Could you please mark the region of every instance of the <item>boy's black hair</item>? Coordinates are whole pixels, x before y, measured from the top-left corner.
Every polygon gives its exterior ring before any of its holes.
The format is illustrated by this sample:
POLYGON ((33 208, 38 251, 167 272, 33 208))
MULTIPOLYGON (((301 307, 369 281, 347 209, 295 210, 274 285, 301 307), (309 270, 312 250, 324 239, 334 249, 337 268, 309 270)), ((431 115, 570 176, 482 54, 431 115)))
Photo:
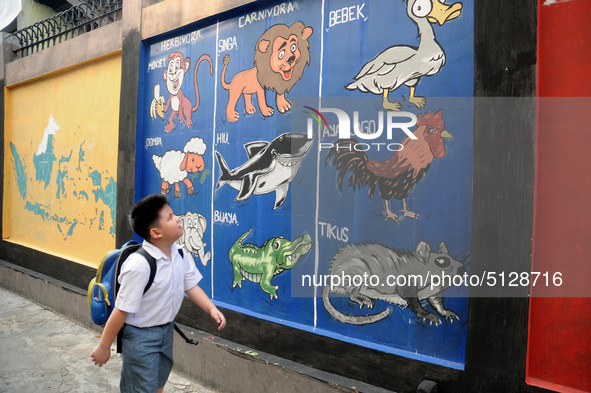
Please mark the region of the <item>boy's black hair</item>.
POLYGON ((153 194, 155 195, 150 195, 144 198, 137 203, 132 210, 129 216, 129 222, 134 232, 139 236, 148 241, 151 240, 150 232, 151 228, 158 226, 158 222, 160 218, 160 212, 165 205, 169 204, 168 198, 166 196, 159 194, 153 194))

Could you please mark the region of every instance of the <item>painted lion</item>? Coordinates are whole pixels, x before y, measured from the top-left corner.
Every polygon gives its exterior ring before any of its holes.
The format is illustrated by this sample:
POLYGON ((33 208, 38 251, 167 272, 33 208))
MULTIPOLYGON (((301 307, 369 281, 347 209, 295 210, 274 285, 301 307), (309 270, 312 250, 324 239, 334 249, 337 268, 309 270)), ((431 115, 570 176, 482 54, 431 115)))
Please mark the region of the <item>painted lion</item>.
POLYGON ((246 114, 253 114, 257 111, 252 102, 252 95, 256 93, 259 108, 263 116, 267 117, 273 115, 274 109, 267 105, 265 89, 276 91, 276 106, 280 113, 284 113, 291 109, 291 103, 286 99, 285 95, 302 77, 305 67, 309 65, 310 55, 308 38, 312 35, 313 29, 299 20, 290 26, 279 24, 272 26, 264 32, 255 45, 254 67, 240 72, 235 75, 229 84, 225 82, 225 75, 230 59, 230 54, 226 55, 223 60, 224 66, 221 77, 222 86, 229 91, 229 97, 226 109, 226 117, 229 122, 236 122, 240 116, 236 109, 236 104, 242 94, 244 96, 246 114))

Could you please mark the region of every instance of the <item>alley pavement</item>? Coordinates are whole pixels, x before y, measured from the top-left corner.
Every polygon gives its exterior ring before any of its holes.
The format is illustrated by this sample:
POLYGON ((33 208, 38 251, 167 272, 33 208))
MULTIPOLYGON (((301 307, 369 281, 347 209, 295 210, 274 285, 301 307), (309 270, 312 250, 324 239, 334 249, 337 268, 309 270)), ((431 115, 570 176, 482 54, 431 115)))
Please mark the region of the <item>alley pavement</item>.
MULTIPOLYGON (((0 393, 29 393, 40 392, 55 393, 118 392, 121 362, 120 355, 115 354, 113 345, 111 358, 107 364, 100 368, 91 362, 90 354, 100 340, 97 333, 12 292, 0 287, 0 393)), ((173 372, 165 386, 164 393, 216 393, 211 389, 207 388, 194 381, 183 377, 173 372)))

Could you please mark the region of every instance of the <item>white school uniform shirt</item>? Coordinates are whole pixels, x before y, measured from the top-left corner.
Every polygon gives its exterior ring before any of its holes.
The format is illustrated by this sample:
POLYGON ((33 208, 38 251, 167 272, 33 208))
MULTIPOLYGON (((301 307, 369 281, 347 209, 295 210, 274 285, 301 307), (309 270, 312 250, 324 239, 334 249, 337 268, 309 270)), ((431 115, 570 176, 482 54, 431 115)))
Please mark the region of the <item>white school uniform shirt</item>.
POLYGON ((125 323, 138 327, 147 327, 163 325, 173 321, 180 309, 185 292, 198 284, 202 277, 196 267, 193 259, 185 249, 183 258, 178 251, 182 247, 174 242, 171 252, 172 261, 157 247, 144 240, 143 246, 150 255, 154 257, 156 261, 157 271, 152 285, 144 295, 143 291, 148 282, 150 274, 149 264, 144 257, 136 253, 131 254, 123 264, 118 279, 121 286, 117 295, 115 306, 120 310, 128 313, 125 323))

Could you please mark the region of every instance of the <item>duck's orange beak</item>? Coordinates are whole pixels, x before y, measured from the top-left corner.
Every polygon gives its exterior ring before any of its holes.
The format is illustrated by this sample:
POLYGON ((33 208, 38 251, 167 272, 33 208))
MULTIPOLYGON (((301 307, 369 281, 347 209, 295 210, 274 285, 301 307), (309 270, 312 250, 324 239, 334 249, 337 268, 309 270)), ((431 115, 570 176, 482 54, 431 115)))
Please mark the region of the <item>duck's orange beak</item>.
POLYGON ((462 4, 458 2, 448 6, 448 5, 442 3, 438 0, 434 0, 433 8, 431 12, 427 15, 427 19, 432 23, 437 23, 440 25, 442 25, 449 20, 455 19, 461 15, 462 4))

